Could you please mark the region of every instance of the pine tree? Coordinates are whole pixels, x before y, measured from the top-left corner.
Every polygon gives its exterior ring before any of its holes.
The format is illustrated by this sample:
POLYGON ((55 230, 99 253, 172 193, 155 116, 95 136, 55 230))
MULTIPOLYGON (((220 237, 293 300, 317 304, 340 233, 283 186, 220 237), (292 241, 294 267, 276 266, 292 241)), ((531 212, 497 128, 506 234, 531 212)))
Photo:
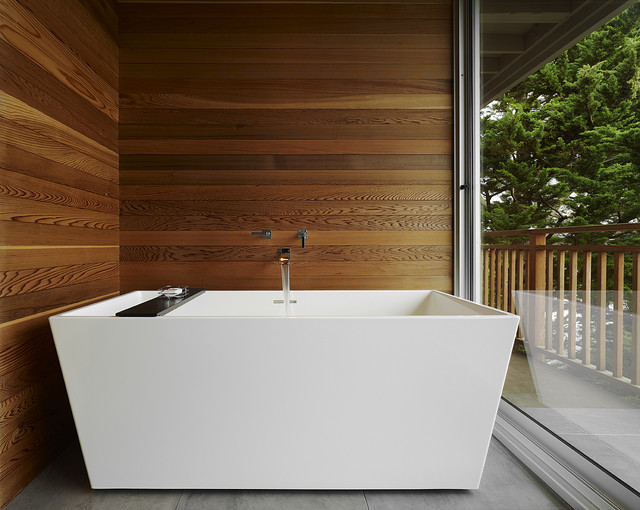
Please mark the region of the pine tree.
POLYGON ((486 230, 503 230, 536 227, 635 222, 640 220, 640 4, 636 4, 516 86, 486 108, 482 119, 484 224, 486 230))

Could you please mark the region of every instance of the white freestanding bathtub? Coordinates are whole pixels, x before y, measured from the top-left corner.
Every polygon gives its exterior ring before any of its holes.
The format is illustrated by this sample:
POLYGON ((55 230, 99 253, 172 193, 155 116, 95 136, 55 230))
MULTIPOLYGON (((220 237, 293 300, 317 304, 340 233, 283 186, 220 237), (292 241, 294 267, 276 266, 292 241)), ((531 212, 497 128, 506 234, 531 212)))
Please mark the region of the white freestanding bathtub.
POLYGON ((291 317, 282 317, 282 291, 208 291, 162 317, 114 317, 116 312, 157 296, 155 291, 137 291, 53 317, 50 321, 92 488, 323 489, 385 489, 478 488, 518 321, 518 317, 435 291, 292 291, 291 317))

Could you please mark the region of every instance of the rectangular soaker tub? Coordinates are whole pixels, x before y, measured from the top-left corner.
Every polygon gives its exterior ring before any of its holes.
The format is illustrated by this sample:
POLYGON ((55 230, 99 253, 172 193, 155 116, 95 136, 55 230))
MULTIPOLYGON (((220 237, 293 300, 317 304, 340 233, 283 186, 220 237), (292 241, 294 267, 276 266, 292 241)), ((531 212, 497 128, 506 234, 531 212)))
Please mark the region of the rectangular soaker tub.
POLYGON ((479 485, 518 321, 516 316, 434 291, 292 291, 291 315, 284 318, 281 291, 209 291, 161 317, 115 317, 116 312, 157 296, 155 291, 138 291, 52 317, 50 321, 92 488, 329 489, 474 489, 479 485))

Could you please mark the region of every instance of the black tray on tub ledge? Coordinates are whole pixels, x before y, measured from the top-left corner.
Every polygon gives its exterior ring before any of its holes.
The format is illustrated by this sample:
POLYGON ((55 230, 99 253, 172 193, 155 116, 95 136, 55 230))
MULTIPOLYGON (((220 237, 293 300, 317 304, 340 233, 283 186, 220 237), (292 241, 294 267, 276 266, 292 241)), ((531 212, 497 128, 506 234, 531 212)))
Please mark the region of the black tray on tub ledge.
POLYGON ((204 293, 206 289, 200 288, 188 288, 184 294, 173 297, 167 297, 162 295, 116 313, 116 317, 151 317, 162 316, 204 293))

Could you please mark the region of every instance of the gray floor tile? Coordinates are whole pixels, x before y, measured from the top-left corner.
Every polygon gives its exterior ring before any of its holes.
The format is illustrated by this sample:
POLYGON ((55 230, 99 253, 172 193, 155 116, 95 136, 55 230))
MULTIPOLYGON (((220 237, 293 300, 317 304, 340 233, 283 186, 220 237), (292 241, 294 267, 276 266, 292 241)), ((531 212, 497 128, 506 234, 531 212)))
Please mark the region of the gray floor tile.
POLYGON ((315 510, 367 510, 367 504, 362 491, 267 491, 258 490, 254 491, 185 491, 176 510, 315 510))
POLYGON ((7 510, 33 510, 37 509, 50 510, 86 510, 91 500, 92 492, 89 488, 89 483, 81 454, 79 448, 73 447, 65 451, 34 480, 19 495, 13 502, 8 505, 7 510))
POLYGON ((92 491, 91 502, 85 510, 175 510, 179 502, 182 492, 181 490, 103 490, 97 491, 92 491))
POLYGON ((423 510, 443 508, 450 510, 480 509, 503 510, 546 510, 566 508, 560 501, 507 451, 495 438, 491 444, 481 488, 476 491, 353 491, 261 491, 174 490, 160 491, 138 490, 91 490, 79 448, 73 447, 60 457, 38 477, 8 506, 7 510, 236 510, 423 510))

